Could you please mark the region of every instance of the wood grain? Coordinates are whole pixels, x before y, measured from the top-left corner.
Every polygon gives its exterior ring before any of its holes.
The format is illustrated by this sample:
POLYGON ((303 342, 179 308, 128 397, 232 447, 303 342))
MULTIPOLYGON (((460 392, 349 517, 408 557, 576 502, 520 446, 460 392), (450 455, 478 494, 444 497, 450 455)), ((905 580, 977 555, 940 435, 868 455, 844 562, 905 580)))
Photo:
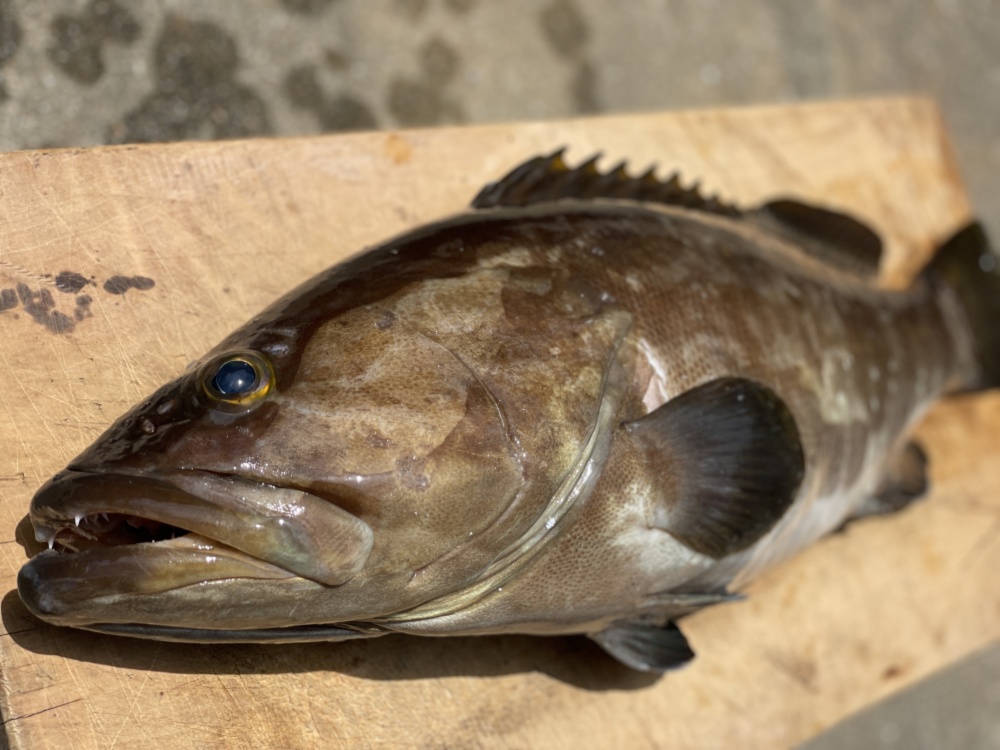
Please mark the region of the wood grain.
MULTIPOLYGON (((657 114, 560 122, 286 140, 180 144, 0 155, 0 308, 0 395, 0 572, 11 588, 25 554, 13 537, 34 489, 97 436, 114 418, 283 291, 363 246, 430 219, 462 210, 480 186, 530 155, 568 145, 571 162, 598 150, 641 167, 654 161, 743 203, 787 193, 846 208, 875 224, 888 240, 887 283, 903 283, 940 239, 967 219, 969 211, 935 106, 927 101, 902 99, 770 108, 657 114), (152 278, 156 286, 114 295, 104 285, 115 276, 152 278)), ((785 747, 998 638, 1000 622, 1000 398, 965 397, 936 409, 920 430, 933 462, 931 499, 894 517, 856 524, 755 582, 747 601, 700 613, 685 624, 699 657, 691 667, 658 680, 622 669, 583 639, 482 638, 434 639, 396 637, 337 645, 210 647, 132 641, 47 627, 31 619, 11 591, 0 604, 0 711, 11 748, 63 748, 578 747, 785 747)))

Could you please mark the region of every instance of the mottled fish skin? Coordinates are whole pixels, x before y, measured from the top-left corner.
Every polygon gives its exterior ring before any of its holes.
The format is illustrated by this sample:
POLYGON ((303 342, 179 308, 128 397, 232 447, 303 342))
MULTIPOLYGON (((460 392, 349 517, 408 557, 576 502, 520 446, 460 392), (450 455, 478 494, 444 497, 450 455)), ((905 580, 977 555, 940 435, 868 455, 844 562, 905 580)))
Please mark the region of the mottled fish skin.
MULTIPOLYGON (((23 568, 18 587, 30 610, 53 623, 153 637, 205 640, 247 639, 283 640, 273 629, 321 625, 301 635, 333 639, 394 630, 433 635, 507 632, 596 633, 625 620, 663 624, 707 603, 845 522, 874 494, 913 422, 942 394, 975 383, 978 372, 967 322, 953 294, 921 277, 903 292, 878 289, 871 280, 815 257, 766 224, 724 212, 598 198, 486 209, 418 229, 336 266, 297 289, 228 337, 186 374, 125 415, 37 495, 32 516, 40 540, 69 537, 65 486, 78 481, 76 501, 89 517, 103 511, 92 474, 132 477, 138 487, 152 478, 191 496, 206 496, 221 475, 248 483, 242 507, 281 516, 259 484, 294 490, 304 504, 318 498, 360 521, 327 572, 291 574, 288 565, 253 553, 242 526, 191 540, 229 562, 217 576, 202 562, 160 584, 157 565, 119 580, 99 566, 105 549, 42 553, 23 568), (723 378, 758 384, 793 417, 805 464, 790 509, 752 545, 720 558, 697 551, 668 529, 685 467, 651 460, 624 429, 685 393, 723 378), (250 410, 219 409, 204 393, 203 376, 233 351, 259 352, 273 367, 274 389, 250 410), (87 585, 65 586, 70 573, 87 585)), ((153 547, 188 555, 182 537, 117 551, 142 563, 153 547)), ((322 533, 339 539, 341 516, 330 516, 322 533)))

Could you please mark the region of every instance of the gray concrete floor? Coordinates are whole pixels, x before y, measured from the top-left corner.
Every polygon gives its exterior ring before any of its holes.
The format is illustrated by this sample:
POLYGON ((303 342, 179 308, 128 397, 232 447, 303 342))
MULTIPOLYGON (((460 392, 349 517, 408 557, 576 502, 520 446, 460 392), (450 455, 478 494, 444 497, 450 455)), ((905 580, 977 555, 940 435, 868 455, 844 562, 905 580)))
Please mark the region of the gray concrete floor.
MULTIPOLYGON (((975 204, 994 236, 1000 236, 1000 204, 992 198, 1000 185, 1000 0, 971 0, 555 0, 153 0, 0 0, 0 150, 123 142, 317 133, 323 131, 548 118, 593 113, 773 102, 893 93, 927 93, 939 99, 953 134, 961 167, 975 204)), ((808 745, 811 750, 845 747, 970 748, 1000 747, 1000 714, 995 681, 1000 672, 1000 650, 994 648, 859 717, 808 745)))

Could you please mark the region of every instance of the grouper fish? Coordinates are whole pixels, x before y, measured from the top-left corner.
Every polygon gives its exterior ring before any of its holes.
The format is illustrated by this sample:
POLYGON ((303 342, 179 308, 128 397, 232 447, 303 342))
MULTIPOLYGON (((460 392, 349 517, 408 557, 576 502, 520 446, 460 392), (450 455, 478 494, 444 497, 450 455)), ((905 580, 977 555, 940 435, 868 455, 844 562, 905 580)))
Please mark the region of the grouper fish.
POLYGON ((982 228, 973 223, 946 242, 908 289, 889 292, 875 283, 882 245, 877 234, 853 217, 786 198, 742 209, 650 172, 635 178, 622 167, 602 173, 592 160, 571 169, 560 152, 530 160, 478 194, 471 211, 403 234, 325 271, 285 296, 212 349, 189 371, 136 406, 35 494, 29 516, 41 550, 20 569, 17 589, 29 610, 47 622, 107 633, 175 641, 278 642, 364 638, 396 632, 428 636, 511 633, 588 635, 625 664, 643 670, 668 670, 694 656, 676 622, 694 611, 733 599, 755 574, 859 516, 901 508, 925 491, 925 457, 906 435, 923 412, 942 395, 1000 385, 1000 273, 982 228))

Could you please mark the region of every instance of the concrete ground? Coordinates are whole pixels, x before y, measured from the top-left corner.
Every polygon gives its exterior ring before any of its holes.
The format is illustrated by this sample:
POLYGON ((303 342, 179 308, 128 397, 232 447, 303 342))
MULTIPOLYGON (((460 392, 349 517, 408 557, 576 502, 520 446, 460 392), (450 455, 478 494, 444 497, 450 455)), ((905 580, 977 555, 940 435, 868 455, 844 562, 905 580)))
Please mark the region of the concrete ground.
MULTIPOLYGON (((269 0, 0 0, 0 150, 145 141, 318 133, 323 131, 550 118, 601 112, 683 108, 898 93, 927 93, 939 99, 955 140, 960 165, 977 209, 995 236, 1000 237, 1000 203, 992 199, 1000 185, 1000 3, 992 0, 637 0, 617 3, 595 0, 269 0)), ((806 746, 812 750, 846 747, 1000 748, 999 648, 995 648, 857 717, 806 746)))

